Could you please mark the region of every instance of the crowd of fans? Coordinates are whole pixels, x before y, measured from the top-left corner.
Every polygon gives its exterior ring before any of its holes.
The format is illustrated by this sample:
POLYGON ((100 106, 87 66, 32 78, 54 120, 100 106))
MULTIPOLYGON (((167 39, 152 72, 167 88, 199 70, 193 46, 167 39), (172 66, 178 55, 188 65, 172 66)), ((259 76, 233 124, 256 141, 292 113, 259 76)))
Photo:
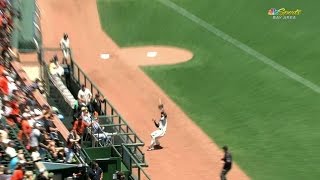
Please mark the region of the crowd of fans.
MULTIPOLYGON (((64 162, 66 159, 63 143, 58 138, 57 130, 54 126, 52 120, 55 113, 47 105, 39 106, 32 95, 34 90, 38 90, 43 93, 41 86, 41 82, 38 78, 32 85, 27 86, 26 79, 22 79, 17 75, 8 62, 16 56, 15 52, 11 48, 10 42, 12 30, 14 29, 13 18, 20 15, 12 6, 11 0, 0 0, 0 48, 1 52, 0 61, 0 117, 1 121, 0 126, 0 179, 10 179, 15 180, 30 179, 34 179, 35 174, 33 170, 35 169, 35 162, 42 160, 47 160, 64 162)), ((37 179, 44 179, 41 175, 37 179)), ((45 179, 49 179, 47 176, 45 179)))
POLYGON ((24 176, 31 176, 29 172, 24 172, 24 167, 28 165, 33 164, 38 161, 42 160, 58 162, 66 162, 66 152, 63 144, 60 140, 56 129, 53 124, 53 119, 55 112, 50 109, 48 105, 39 106, 32 95, 34 90, 43 90, 39 88, 41 83, 38 79, 28 87, 25 83, 26 79, 20 79, 13 70, 0 64, 0 116, 1 120, 0 135, 0 154, 1 164, 7 161, 8 165, 4 164, 3 171, 1 176, 13 173, 12 177, 18 177, 15 179, 20 179, 24 176), (25 158, 28 154, 29 158, 25 158))
POLYGON ((104 128, 100 126, 99 120, 99 116, 104 114, 102 110, 101 110, 103 103, 107 103, 105 98, 101 98, 99 94, 97 94, 93 97, 91 91, 83 84, 78 92, 77 100, 74 106, 73 119, 74 117, 72 132, 76 134, 80 137, 79 141, 88 135, 90 129, 90 134, 92 135, 104 144, 107 144, 111 142, 111 136, 117 133, 112 133, 106 132, 104 128))
MULTIPOLYGON (((87 132, 88 128, 91 127, 91 133, 100 140, 110 140, 111 133, 104 132, 100 125, 98 116, 102 114, 101 107, 105 100, 96 95, 93 99, 91 92, 83 86, 79 91, 79 97, 74 109, 74 120, 66 145, 59 139, 58 130, 53 123, 53 119, 56 114, 48 105, 39 106, 32 95, 34 90, 38 90, 43 91, 41 81, 37 79, 32 85, 26 86, 26 79, 20 79, 13 70, 5 66, 0 63, 0 117, 2 120, 0 130, 0 157, 1 163, 7 160, 8 164, 3 164, 0 168, 0 177, 5 176, 17 176, 17 179, 31 177, 33 172, 24 170, 25 165, 34 163, 40 161, 48 161, 70 163, 74 163, 74 155, 79 151, 81 140, 87 132), (16 130, 18 137, 14 137, 14 133, 10 133, 10 130, 16 130), (25 158, 26 152, 30 154, 30 158, 25 158)), ((38 178, 43 179, 41 173, 38 178)))
MULTIPOLYGON (((109 142, 112 134, 105 132, 103 127, 100 126, 98 116, 103 114, 100 107, 107 101, 98 94, 93 97, 91 92, 83 84, 77 96, 78 100, 74 107, 73 122, 66 144, 59 139, 58 129, 54 126, 53 119, 58 114, 47 105, 40 106, 33 96, 33 91, 38 90, 43 94, 44 92, 40 79, 36 79, 32 84, 28 86, 25 79, 18 76, 8 63, 12 59, 18 55, 12 50, 10 43, 11 35, 14 28, 13 18, 21 15, 11 6, 11 0, 0 0, 0 48, 1 52, 0 61, 0 155, 0 179, 8 179, 17 180, 28 179, 52 179, 52 174, 46 177, 42 171, 36 178, 35 173, 35 163, 41 161, 47 161, 69 163, 75 162, 74 155, 79 152, 80 144, 90 127, 90 133, 100 140, 109 142), (28 169, 27 167, 33 167, 28 169)), ((64 71, 59 64, 57 57, 56 55, 52 60, 49 66, 49 70, 52 75, 62 76, 64 71)), ((103 175, 97 163, 96 162, 89 172, 90 179, 101 179, 103 175)), ((65 33, 64 40, 60 42, 64 52, 64 60, 70 56, 66 52, 69 47, 69 40, 65 33)))
POLYGON ((11 48, 10 40, 12 31, 13 31, 14 26, 13 19, 15 17, 20 17, 20 13, 13 8, 11 4, 11 0, 0 0, 0 41, 1 59, 10 58, 10 54, 12 55, 16 55, 14 51, 11 48))

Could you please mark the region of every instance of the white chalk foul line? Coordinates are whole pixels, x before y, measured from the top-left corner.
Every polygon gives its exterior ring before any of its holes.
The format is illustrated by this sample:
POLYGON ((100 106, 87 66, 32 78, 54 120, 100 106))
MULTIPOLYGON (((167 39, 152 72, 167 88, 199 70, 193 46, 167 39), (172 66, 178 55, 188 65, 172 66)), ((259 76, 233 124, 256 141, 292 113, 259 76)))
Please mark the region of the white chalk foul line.
POLYGON ((240 49, 254 57, 258 60, 270 66, 280 72, 286 75, 292 79, 298 82, 314 91, 318 93, 320 93, 320 87, 312 82, 308 80, 293 72, 287 68, 277 63, 271 59, 253 49, 241 42, 235 39, 217 28, 198 17, 180 6, 169 0, 157 0, 166 6, 172 9, 181 15, 187 18, 197 24, 201 26, 210 32, 214 34, 224 40, 230 43, 236 47, 240 49))

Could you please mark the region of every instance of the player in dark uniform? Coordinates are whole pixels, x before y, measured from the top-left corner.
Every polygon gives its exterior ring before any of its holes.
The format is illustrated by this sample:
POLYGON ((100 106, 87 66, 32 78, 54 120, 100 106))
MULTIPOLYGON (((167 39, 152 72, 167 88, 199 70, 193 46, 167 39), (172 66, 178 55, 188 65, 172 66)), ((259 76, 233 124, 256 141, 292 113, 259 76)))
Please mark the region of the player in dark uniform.
POLYGON ((221 172, 221 180, 226 180, 226 175, 230 170, 232 167, 232 156, 230 152, 229 153, 228 148, 227 146, 223 146, 224 154, 224 156, 221 160, 225 162, 223 168, 221 172))

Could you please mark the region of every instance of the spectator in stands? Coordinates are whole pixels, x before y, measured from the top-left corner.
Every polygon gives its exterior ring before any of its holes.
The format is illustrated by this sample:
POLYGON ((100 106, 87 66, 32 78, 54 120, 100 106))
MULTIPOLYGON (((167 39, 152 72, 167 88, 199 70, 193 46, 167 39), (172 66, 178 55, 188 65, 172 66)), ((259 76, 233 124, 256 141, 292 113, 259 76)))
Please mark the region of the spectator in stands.
POLYGON ((36 149, 39 145, 39 141, 41 133, 39 129, 38 130, 37 126, 35 122, 33 125, 32 133, 31 131, 30 138, 30 148, 32 149, 36 149))
MULTIPOLYGON (((90 104, 90 100, 91 102, 92 95, 91 91, 88 88, 87 89, 83 83, 81 86, 81 88, 78 93, 78 99, 82 100, 80 101, 84 103, 85 103, 86 106, 89 106, 90 104)), ((91 109, 90 107, 87 108, 91 109)))
POLYGON ((67 65, 67 59, 69 59, 70 53, 70 41, 67 33, 64 33, 63 37, 60 42, 60 47, 63 53, 63 63, 66 63, 67 65))
POLYGON ((1 113, 3 114, 0 114, 8 119, 12 111, 12 109, 9 101, 8 100, 8 99, 3 98, 2 101, 2 111, 1 113))
MULTIPOLYGON (((32 159, 36 162, 39 158, 39 147, 49 152, 57 159, 62 159, 64 154, 63 149, 58 143, 57 131, 52 122, 52 113, 49 106, 45 107, 42 113, 34 108, 39 108, 38 105, 33 96, 33 91, 38 88, 41 92, 41 83, 39 79, 29 86, 26 78, 20 78, 15 72, 10 70, 10 64, 8 60, 12 60, 12 56, 17 56, 10 46, 10 35, 13 25, 13 16, 17 14, 15 11, 6 9, 11 7, 10 0, 0 0, 0 51, 1 55, 0 60, 0 110, 1 112, 0 119, 2 115, 7 118, 8 124, 13 127, 10 131, 16 131, 16 125, 20 130, 18 136, 21 141, 16 140, 12 142, 8 137, 8 133, 4 126, 0 122, 0 163, 3 163, 1 157, 10 157, 10 162, 9 166, 11 170, 15 169, 14 174, 11 179, 23 179, 23 164, 29 164, 25 161, 30 157, 25 156, 24 152, 19 149, 18 153, 16 148, 23 148, 19 145, 24 145, 26 149, 30 149, 32 159)), ((57 57, 55 55, 54 59, 55 61, 51 68, 55 70, 57 74, 62 75, 64 70, 59 64, 57 57)), ((26 178, 32 179, 28 174, 26 174, 26 178)), ((42 94, 44 91, 42 87, 42 94)))
POLYGON ((18 152, 17 157, 19 158, 19 162, 22 166, 23 165, 28 162, 26 160, 25 158, 24 153, 22 149, 18 150, 18 152))
POLYGON ((5 165, 4 167, 4 165, 0 165, 0 180, 1 180, 1 176, 4 172, 5 165))
POLYGON ((28 146, 30 141, 30 135, 32 131, 32 129, 29 124, 29 123, 26 118, 22 118, 21 121, 21 129, 18 135, 18 138, 22 141, 25 146, 28 146))
POLYGON ((36 180, 47 180, 49 179, 45 176, 43 171, 41 172, 40 173, 40 174, 36 176, 36 180))
POLYGON ((28 94, 31 94, 32 92, 32 91, 25 83, 28 81, 24 78, 20 78, 22 79, 20 81, 16 81, 16 84, 20 92, 19 91, 20 95, 20 96, 25 97, 27 93, 28 94))
POLYGON ((68 135, 67 147, 65 148, 66 160, 67 163, 71 163, 74 156, 74 153, 77 153, 77 147, 79 144, 80 139, 81 139, 80 137, 74 129, 71 129, 69 136, 68 135))
MULTIPOLYGON (((72 88, 71 87, 71 68, 69 64, 64 64, 62 65, 64 69, 64 74, 65 84, 68 89, 72 88)), ((65 63, 67 63, 66 61, 65 63)))
POLYGON ((83 107, 87 107, 85 103, 83 103, 83 101, 79 99, 75 102, 73 110, 73 117, 76 118, 80 117, 81 115, 82 109, 83 107))
POLYGON ((50 59, 49 70, 51 75, 56 76, 62 76, 64 74, 64 70, 62 66, 59 65, 61 64, 59 64, 57 55, 55 55, 51 61, 50 59))
POLYGON ((47 152, 49 152, 49 143, 51 140, 48 134, 48 132, 47 134, 44 130, 40 130, 41 134, 39 140, 39 151, 41 155, 42 153, 42 155, 46 153, 47 152))
POLYGON ((12 140, 8 139, 8 134, 6 129, 2 130, 0 130, 0 143, 4 143, 2 144, 6 145, 12 140))
POLYGON ((44 90, 42 81, 40 79, 36 78, 34 82, 29 86, 30 89, 35 90, 37 89, 41 94, 44 94, 45 92, 45 90, 44 90))
POLYGON ((24 169, 22 165, 20 164, 19 163, 13 172, 13 175, 11 176, 11 180, 23 180, 24 178, 24 169))
POLYGON ((89 112, 87 107, 82 107, 81 117, 85 122, 89 124, 90 122, 91 124, 92 119, 91 118, 91 114, 89 112))
POLYGON ((90 126, 91 124, 90 122, 90 124, 85 122, 85 120, 84 122, 80 116, 74 123, 73 126, 73 131, 74 129, 81 138, 84 135, 86 128, 90 126))
POLYGON ((53 180, 54 175, 55 174, 51 172, 49 173, 48 174, 48 180, 53 180))
POLYGON ((87 180, 88 178, 87 179, 86 174, 87 174, 84 169, 79 169, 77 173, 73 173, 73 180, 87 180))
POLYGON ((2 73, 1 75, 0 73, 0 93, 4 95, 5 96, 7 96, 9 94, 8 79, 6 78, 6 74, 2 73))
POLYGON ((41 156, 39 152, 39 148, 37 145, 36 147, 32 147, 31 150, 31 157, 33 162, 36 162, 42 160, 41 156))
POLYGON ((42 118, 42 116, 36 116, 35 112, 33 111, 29 111, 30 117, 28 119, 29 124, 32 128, 36 128, 35 127, 34 125, 38 122, 37 121, 42 118))
POLYGON ((89 170, 89 178, 92 180, 102 180, 103 178, 103 172, 101 168, 99 167, 98 163, 94 162, 93 161, 93 165, 91 170, 89 170))
POLYGON ((32 128, 34 123, 35 123, 35 120, 32 118, 31 117, 30 111, 27 107, 24 111, 24 114, 23 112, 22 117, 26 119, 27 120, 30 127, 32 128))
POLYGON ((19 158, 16 156, 18 155, 14 147, 15 147, 15 143, 12 141, 10 142, 9 142, 7 147, 5 151, 7 155, 11 158, 9 165, 10 170, 13 171, 16 167, 19 161, 19 158))
POLYGON ((44 128, 44 131, 48 133, 50 136, 51 137, 54 139, 57 137, 57 130, 58 132, 57 128, 54 128, 53 121, 53 116, 52 112, 48 106, 46 105, 44 105, 42 109, 42 117, 41 121, 42 127, 41 125, 40 129, 43 128, 44 128))
POLYGON ((37 105, 37 103, 34 99, 31 94, 31 92, 27 94, 26 95, 24 99, 25 104, 29 106, 33 107, 37 105))
POLYGON ((13 94, 13 91, 16 90, 18 90, 18 88, 15 83, 13 78, 9 76, 6 77, 8 81, 8 95, 10 98, 13 94))
POLYGON ((48 149, 51 155, 53 156, 54 160, 62 160, 64 156, 64 148, 62 147, 58 147, 56 146, 56 142, 52 140, 50 140, 48 144, 48 149))
POLYGON ((34 180, 33 173, 32 171, 27 171, 25 174, 25 180, 34 180))
POLYGON ((6 167, 5 167, 2 165, 1 164, 0 171, 0 180, 10 180, 12 175, 11 174, 10 170, 6 167))
POLYGON ((49 106, 47 105, 43 105, 42 108, 42 115, 45 117, 49 117, 51 115, 51 111, 49 106))
POLYGON ((105 98, 101 99, 100 96, 100 94, 96 94, 94 99, 91 101, 91 105, 92 109, 91 112, 95 112, 94 111, 98 113, 99 115, 103 115, 101 110, 102 106, 103 105, 101 104, 106 102, 106 99, 105 98))
POLYGON ((94 118, 92 122, 92 134, 99 140, 103 140, 104 143, 109 144, 110 141, 111 143, 111 136, 116 134, 118 133, 109 133, 104 131, 101 127, 99 123, 98 113, 96 111, 94 114, 94 118))
POLYGON ((20 109, 19 111, 19 106, 14 97, 10 102, 9 99, 6 97, 4 97, 3 100, 4 107, 3 112, 3 116, 4 116, 10 121, 12 121, 17 124, 20 123, 17 121, 19 121, 18 119, 20 115, 19 116, 20 109))
POLYGON ((114 175, 113 180, 125 180, 125 176, 123 172, 119 171, 116 171, 115 175, 114 173, 115 177, 114 175))
POLYGON ((18 86, 17 85, 18 89, 19 90, 14 90, 12 91, 12 95, 11 99, 15 98, 17 102, 21 102, 24 97, 21 93, 21 91, 20 91, 18 86))

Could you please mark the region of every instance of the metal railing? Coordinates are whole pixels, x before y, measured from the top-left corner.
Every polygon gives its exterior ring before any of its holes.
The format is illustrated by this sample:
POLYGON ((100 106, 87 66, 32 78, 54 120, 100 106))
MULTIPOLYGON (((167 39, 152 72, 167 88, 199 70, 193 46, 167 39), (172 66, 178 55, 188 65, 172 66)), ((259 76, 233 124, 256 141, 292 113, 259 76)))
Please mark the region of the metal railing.
MULTIPOLYGON (((114 124, 115 129, 120 133, 126 133, 129 135, 134 135, 134 137, 130 137, 126 138, 126 143, 130 144, 134 144, 138 146, 144 146, 144 142, 138 137, 136 133, 128 124, 121 115, 106 98, 104 102, 101 111, 105 116, 103 124, 114 124)), ((70 48, 71 58, 70 67, 72 80, 78 83, 78 89, 80 89, 80 85, 83 84, 90 90, 92 94, 99 94, 104 97, 97 85, 95 85, 92 81, 72 58, 72 51, 70 48)), ((47 95, 50 95, 49 89, 50 80, 50 76, 48 72, 48 63, 43 59, 47 58, 51 58, 53 56, 45 57, 45 52, 51 52, 50 56, 58 53, 62 53, 60 48, 42 48, 40 55, 41 60, 40 62, 41 76, 45 83, 45 88, 48 93, 47 95)))
MULTIPOLYGON (((122 162, 125 162, 129 158, 131 163, 132 163, 129 170, 132 172, 132 177, 138 178, 140 180, 141 174, 149 179, 151 178, 144 172, 143 168, 148 166, 145 160, 144 154, 139 147, 144 146, 144 142, 139 138, 135 132, 118 112, 110 102, 106 99, 100 111, 105 115, 99 117, 100 121, 99 124, 104 130, 108 128, 108 132, 117 132, 117 135, 112 135, 112 139, 111 146, 115 149, 126 149, 121 151, 122 162), (127 152, 131 152, 129 156, 123 155, 127 152), (115 137, 120 139, 120 141, 114 140, 115 137)), ((105 97, 100 90, 79 66, 73 59, 71 48, 70 51, 70 69, 71 79, 75 82, 77 82, 78 88, 79 90, 82 83, 90 90, 92 94, 99 94, 104 97, 105 97)), ((42 77, 47 78, 43 80, 48 84, 50 83, 50 79, 48 75, 48 71, 47 64, 44 58, 53 58, 51 57, 46 57, 45 51, 56 52, 51 55, 58 53, 62 53, 60 48, 42 48, 40 51, 40 55, 41 71, 42 77)), ((92 141, 91 147, 100 147, 109 146, 110 144, 102 141, 93 134, 92 133, 92 127, 89 131, 89 135, 92 141)))
MULTIPOLYGON (((119 116, 116 115, 112 116, 99 116, 99 124, 102 129, 98 132, 110 132, 111 133, 116 132, 116 134, 111 134, 111 142, 115 147, 119 147, 122 145, 126 145, 136 157, 137 160, 141 166, 146 167, 147 165, 145 162, 145 158, 144 154, 139 147, 139 146, 143 146, 143 143, 138 141, 137 138, 136 134, 133 132, 129 126, 125 124, 121 124, 111 120, 119 116)), ((99 143, 97 144, 102 146, 109 143, 105 141, 101 141, 104 143, 99 143)), ((94 135, 99 137, 99 133, 94 135)), ((92 126, 91 128, 91 133, 92 131, 92 126)))
MULTIPOLYGON (((106 102, 102 107, 101 111, 108 116, 105 116, 105 117, 107 124, 101 123, 101 126, 111 126, 114 130, 120 134, 121 134, 120 137, 126 145, 130 146, 130 149, 132 149, 134 154, 136 154, 137 158, 142 166, 148 166, 145 162, 144 154, 140 148, 138 147, 140 146, 144 146, 144 142, 139 138, 135 132, 122 117, 118 112, 108 100, 106 100, 106 102)), ((96 93, 101 95, 104 96, 99 89, 85 73, 79 67, 74 61, 71 61, 71 77, 76 79, 75 80, 80 83, 79 84, 79 85, 83 83, 84 84, 90 89, 92 93, 96 92, 96 93)))
POLYGON ((138 161, 129 149, 123 144, 122 147, 122 158, 125 160, 123 160, 125 167, 126 165, 128 169, 131 168, 132 172, 132 177, 135 179, 141 180, 144 179, 151 180, 150 176, 146 173, 142 167, 140 166, 138 161))

